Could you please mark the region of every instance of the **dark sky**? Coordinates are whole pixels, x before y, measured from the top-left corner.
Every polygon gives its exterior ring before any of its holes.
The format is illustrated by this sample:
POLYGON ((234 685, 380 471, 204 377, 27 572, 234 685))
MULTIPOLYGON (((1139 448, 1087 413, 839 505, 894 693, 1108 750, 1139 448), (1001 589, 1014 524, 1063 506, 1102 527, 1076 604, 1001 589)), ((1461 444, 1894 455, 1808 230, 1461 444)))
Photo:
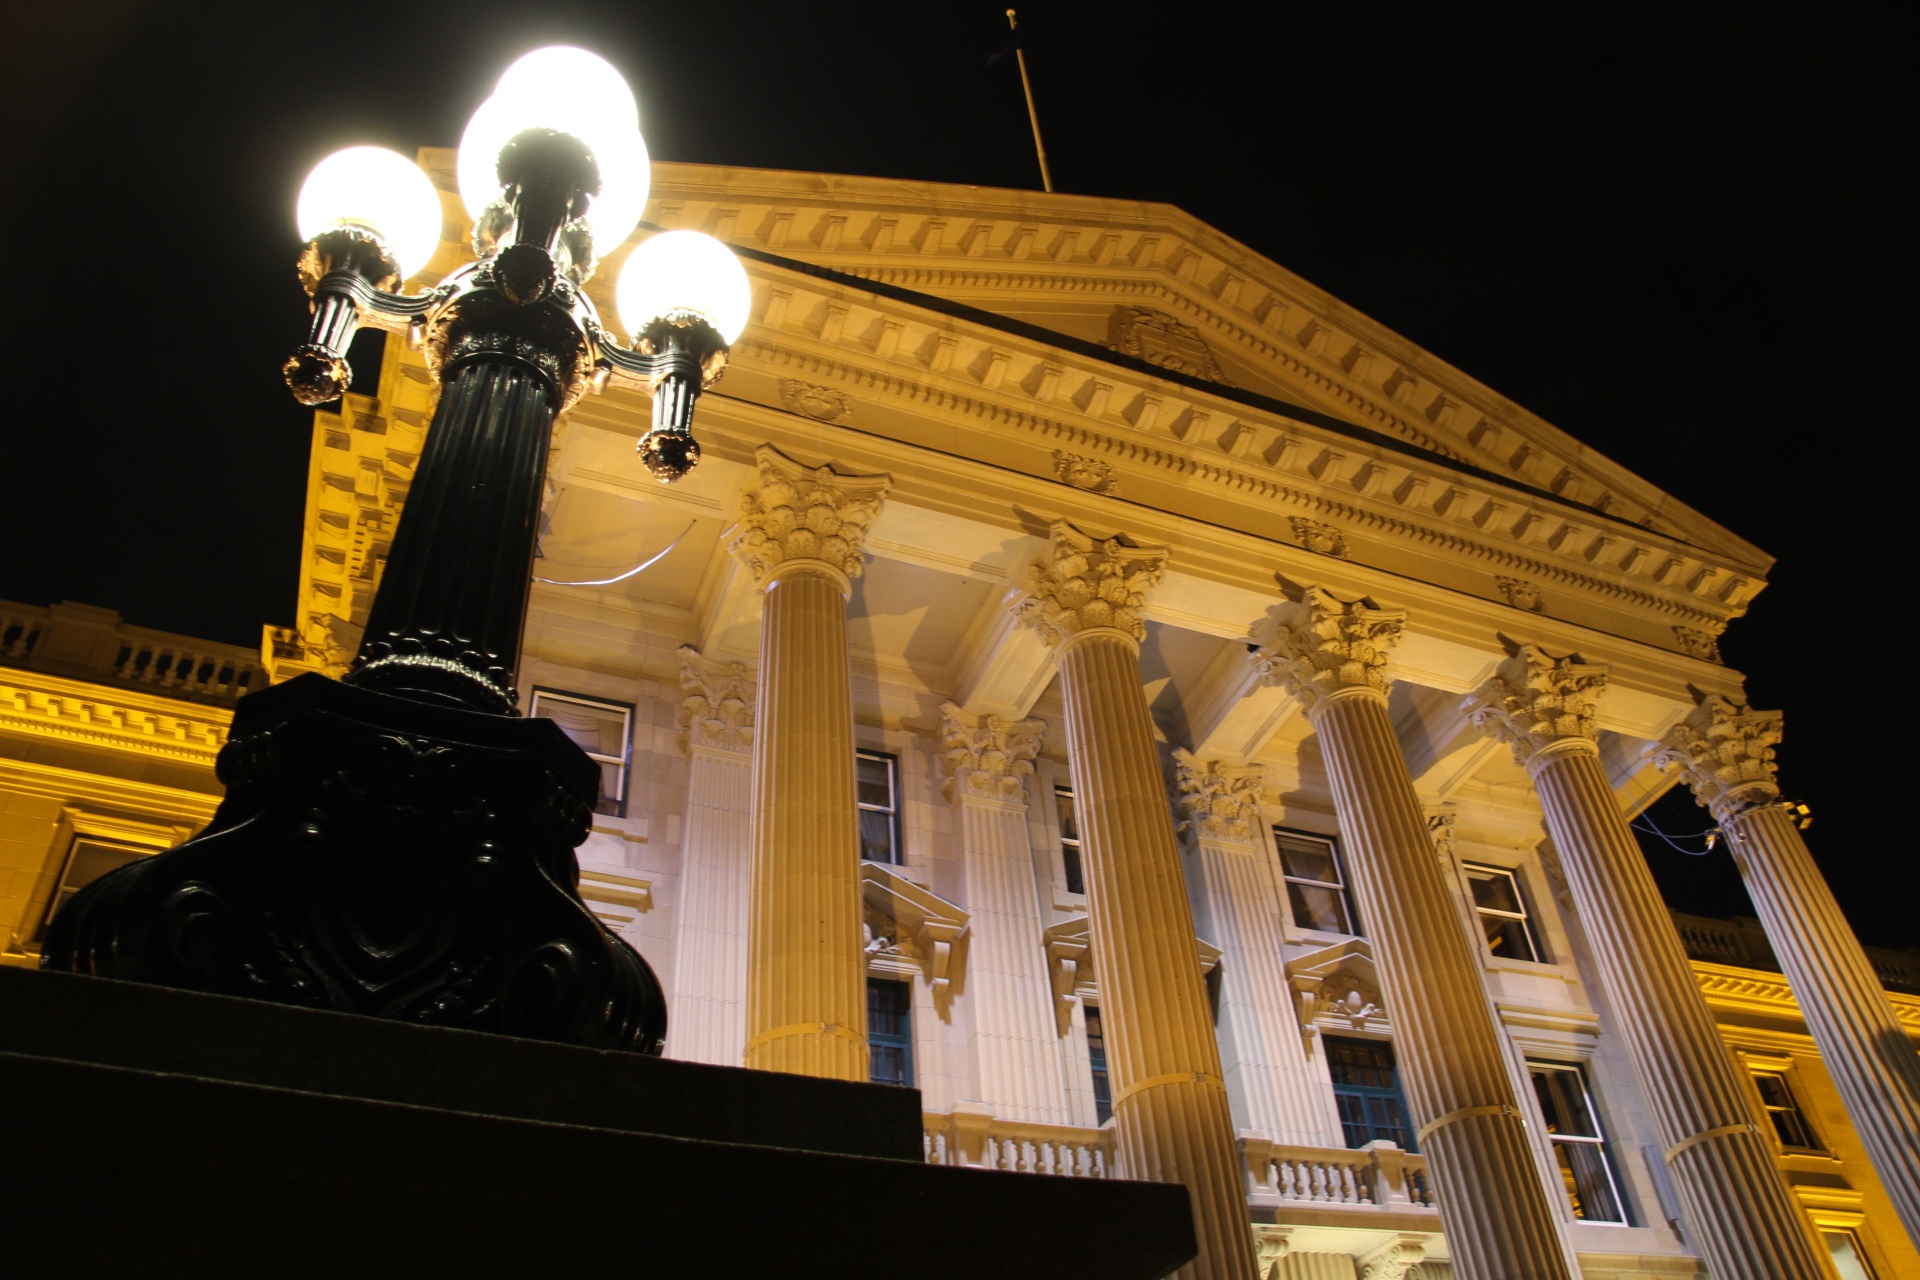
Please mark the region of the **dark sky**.
MULTIPOLYGON (((1910 126, 1897 126, 1894 51, 1911 39, 1839 7, 1527 6, 1462 17, 1455 6, 1185 5, 1137 10, 1034 2, 1021 16, 1056 183, 1064 191, 1173 202, 1307 277, 1779 556, 1772 584, 1724 642, 1759 705, 1787 711, 1782 783, 1817 814, 1810 838, 1857 929, 1879 945, 1920 945, 1895 775, 1911 775, 1904 724, 1906 543, 1912 335, 1890 302, 1911 280, 1910 126)), ((344 144, 451 145, 503 66, 524 49, 561 41, 593 47, 628 74, 656 158, 1016 186, 1039 185, 1014 61, 986 62, 1007 38, 1001 5, 944 3, 751 6, 641 3, 232 5, 72 0, 9 15, 10 76, 0 88, 0 233, 8 255, 0 336, 12 409, 0 431, 0 598, 106 604, 140 624, 252 646, 263 622, 291 622, 310 419, 279 385, 277 365, 303 331, 291 202, 309 165, 344 144)), ((1696 861, 1657 847, 1648 854, 1676 906, 1719 916, 1750 910, 1724 853, 1696 861)), ((1679 832, 1709 826, 1704 812, 1670 798, 1656 816, 1679 832)))

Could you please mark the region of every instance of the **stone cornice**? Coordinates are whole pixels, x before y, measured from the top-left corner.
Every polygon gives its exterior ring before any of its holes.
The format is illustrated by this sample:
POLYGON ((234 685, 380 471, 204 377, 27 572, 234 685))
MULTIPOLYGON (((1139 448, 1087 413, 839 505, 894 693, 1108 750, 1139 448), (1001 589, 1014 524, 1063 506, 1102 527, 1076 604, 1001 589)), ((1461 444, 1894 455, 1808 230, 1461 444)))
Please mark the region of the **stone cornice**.
POLYGON ((233 713, 221 708, 151 696, 43 674, 0 668, 0 731, 53 739, 211 769, 228 733, 233 713))
POLYGON ((1047 557, 1029 568, 1025 584, 1026 594, 1011 604, 1022 623, 1036 631, 1050 647, 1084 631, 1109 628, 1130 636, 1137 642, 1145 639, 1144 610, 1146 595, 1163 577, 1168 553, 1165 547, 1137 546, 1116 537, 1097 539, 1062 520, 1053 522, 1050 531, 1051 548, 1047 557))
POLYGON ((942 720, 939 760, 944 777, 943 793, 950 802, 959 803, 967 798, 986 799, 1024 806, 1024 779, 1034 772, 1033 760, 1040 748, 1045 722, 1039 719, 1009 720, 997 715, 968 713, 950 701, 940 705, 942 720))
POLYGON ((1578 654, 1554 655, 1537 645, 1502 638, 1509 655, 1493 679, 1466 701, 1463 709, 1481 732, 1511 747, 1516 764, 1525 767, 1539 755, 1574 746, 1594 750, 1597 739, 1594 708, 1608 681, 1608 668, 1603 664, 1589 664, 1578 654))
MULTIPOLYGON (((1702 992, 1711 1008, 1796 1020, 1803 1018, 1787 980, 1782 974, 1693 960, 1690 964, 1702 992)), ((1910 1036, 1920 1037, 1920 997, 1887 991, 1887 997, 1900 1023, 1910 1036)))
POLYGON ((1764 567, 1764 554, 1442 361, 1213 228, 1170 206, 855 177, 659 164, 649 215, 665 226, 699 226, 737 243, 796 255, 842 270, 950 270, 1153 281, 1217 318, 1275 346, 1341 369, 1337 379, 1366 398, 1391 402, 1408 427, 1520 472, 1507 455, 1524 441, 1541 471, 1552 467, 1590 476, 1592 486, 1605 489, 1764 567), (1370 358, 1362 371, 1341 367, 1357 348, 1370 358))

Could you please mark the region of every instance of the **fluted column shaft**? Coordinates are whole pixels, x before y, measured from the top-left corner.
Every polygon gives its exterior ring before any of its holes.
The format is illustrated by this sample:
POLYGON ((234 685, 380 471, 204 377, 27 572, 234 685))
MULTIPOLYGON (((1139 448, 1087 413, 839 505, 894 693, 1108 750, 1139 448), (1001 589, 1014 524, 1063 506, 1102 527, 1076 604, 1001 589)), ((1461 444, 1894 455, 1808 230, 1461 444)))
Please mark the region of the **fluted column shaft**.
POLYGON ((743 1062, 750 1068, 862 1081, 869 1078, 853 724, 845 610, 848 580, 829 564, 798 559, 786 561, 769 577, 765 589, 753 778, 747 1041, 743 1062))
POLYGON ((998 1117, 1053 1125, 1071 1123, 1060 1063, 1059 1039, 1024 800, 972 795, 956 784, 955 823, 970 922, 968 982, 973 1024, 971 1046, 981 1097, 998 1117))
POLYGON ((1722 818, 1750 896, 1822 1058, 1872 1162, 1910 1237, 1920 1244, 1920 1056, 1898 1020, 1885 991, 1790 815, 1770 802, 1722 818))
POLYGON ((1281 892, 1258 834, 1256 813, 1238 817, 1196 813, 1190 820, 1186 872, 1198 933, 1221 949, 1218 1037, 1232 1112, 1237 1128, 1286 1145, 1324 1145, 1332 1139, 1324 1129, 1322 1106, 1314 1090, 1285 971, 1277 908, 1281 892))
POLYGON ((731 1066, 741 1064, 746 1037, 744 994, 747 983, 748 892, 753 764, 749 750, 692 747, 689 752, 688 799, 684 824, 668 1040, 664 1052, 666 1057, 731 1066))
POLYGON ((1559 1232, 1557 1212, 1538 1173, 1504 1059, 1499 1029, 1481 987, 1481 974, 1433 853, 1427 820, 1393 731, 1384 692, 1353 685, 1316 699, 1308 711, 1330 779, 1354 891, 1381 979, 1404 1085, 1425 1155, 1456 1273, 1466 1280, 1514 1280, 1575 1275, 1559 1232))
POLYGON ((1200 1254, 1180 1275, 1199 1280, 1253 1280, 1254 1264, 1242 1174, 1181 865, 1132 635, 1097 627, 1063 639, 1057 651, 1089 909, 1090 935, 1100 989, 1121 1169, 1127 1177, 1186 1184, 1191 1197, 1200 1254))
POLYGON ((1570 736, 1534 753, 1527 764, 1590 944, 1602 985, 1628 1047, 1696 1243, 1717 1280, 1810 1280, 1826 1274, 1812 1251, 1811 1237, 1788 1193, 1700 989, 1650 870, 1624 819, 1591 739, 1570 736))

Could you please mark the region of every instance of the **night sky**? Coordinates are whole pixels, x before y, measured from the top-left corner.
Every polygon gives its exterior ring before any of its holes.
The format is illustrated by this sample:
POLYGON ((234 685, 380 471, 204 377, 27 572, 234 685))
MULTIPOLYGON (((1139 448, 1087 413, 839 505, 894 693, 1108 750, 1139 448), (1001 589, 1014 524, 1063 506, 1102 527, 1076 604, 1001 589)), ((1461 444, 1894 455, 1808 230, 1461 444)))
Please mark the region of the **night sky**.
MULTIPOLYGON (((1914 747, 1905 740, 1908 625, 1897 624, 1908 532, 1911 330, 1886 312, 1911 277, 1910 148, 1895 102, 1897 32, 1858 24, 1845 9, 1533 5, 1480 15, 1331 5, 1066 6, 1035 1, 1021 21, 1056 185, 1064 191, 1176 203, 1376 318, 1780 557, 1769 588, 1723 643, 1759 706, 1786 710, 1782 785, 1816 814, 1809 836, 1858 932, 1879 946, 1919 946, 1903 805, 1914 747)), ((451 145, 506 63, 523 50, 560 41, 594 48, 628 75, 655 158, 1019 187, 1040 185, 1014 59, 987 62, 1008 40, 1002 5, 970 4, 720 6, 695 4, 211 5, 73 0, 9 14, 10 74, 0 85, 4 356, 10 404, 0 441, 0 599, 108 605, 137 624, 254 646, 262 624, 292 622, 310 420, 279 384, 278 363, 305 331, 291 205, 310 164, 346 144, 451 145)), ((1655 843, 1648 854, 1675 907, 1720 916, 1751 912, 1725 853, 1690 859, 1655 843)), ((1652 815, 1676 834, 1711 824, 1679 793, 1652 815)))

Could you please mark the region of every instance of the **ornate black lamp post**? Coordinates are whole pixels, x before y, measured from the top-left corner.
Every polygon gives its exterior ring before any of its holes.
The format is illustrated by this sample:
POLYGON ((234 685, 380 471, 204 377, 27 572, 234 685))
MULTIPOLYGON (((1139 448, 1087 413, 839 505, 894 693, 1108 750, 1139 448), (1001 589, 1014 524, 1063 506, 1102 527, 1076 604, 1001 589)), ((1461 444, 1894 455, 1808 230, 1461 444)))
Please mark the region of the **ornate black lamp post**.
POLYGON ((308 675, 243 699, 217 769, 229 792, 206 832, 183 846, 104 877, 74 898, 51 925, 42 966, 336 1009, 653 1053, 665 1036, 665 1004, 650 969, 579 902, 574 848, 587 836, 598 768, 551 723, 518 719, 514 685, 552 421, 585 392, 615 382, 651 390, 655 413, 639 454, 655 478, 671 483, 699 461, 690 421, 696 396, 718 376, 751 302, 745 272, 724 245, 691 231, 654 235, 629 257, 616 291, 635 349, 614 344, 582 290, 602 247, 623 242, 644 209, 649 168, 630 91, 607 63, 578 49, 541 49, 514 64, 466 129, 458 170, 480 258, 418 296, 393 292, 428 259, 440 236, 439 200, 424 173, 395 153, 356 147, 321 162, 300 194, 301 278, 313 299, 312 330, 284 367, 293 394, 308 405, 335 400, 347 385, 346 346, 361 322, 404 333, 423 351, 442 392, 358 656, 344 683, 308 675))

